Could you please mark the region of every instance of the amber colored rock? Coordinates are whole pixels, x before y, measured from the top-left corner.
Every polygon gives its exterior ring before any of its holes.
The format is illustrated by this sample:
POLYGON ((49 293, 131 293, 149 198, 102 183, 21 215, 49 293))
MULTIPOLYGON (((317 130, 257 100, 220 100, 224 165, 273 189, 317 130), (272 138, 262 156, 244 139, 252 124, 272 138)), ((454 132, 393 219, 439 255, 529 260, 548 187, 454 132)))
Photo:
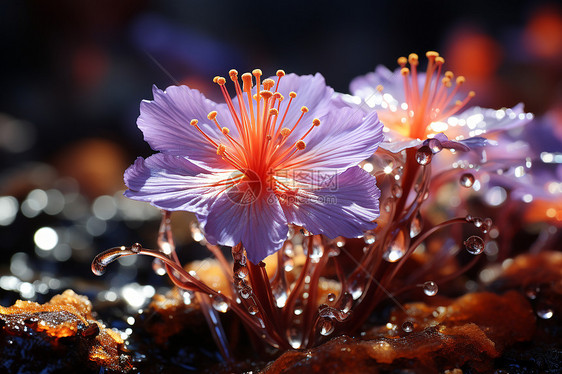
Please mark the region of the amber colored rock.
POLYGON ((92 306, 87 297, 78 295, 71 290, 66 290, 63 294, 55 296, 45 304, 19 300, 11 307, 0 307, 0 350, 2 357, 0 368, 9 372, 58 372, 76 372, 76 368, 81 368, 82 372, 99 372, 100 367, 115 372, 126 372, 132 369, 129 356, 125 354, 123 341, 119 333, 106 327, 103 323, 95 320, 92 315, 92 306))
POLYGON ((188 305, 186 305, 183 298, 178 289, 173 289, 165 295, 157 294, 156 293, 145 314, 152 316, 143 326, 144 330, 149 333, 157 344, 164 345, 170 337, 179 333, 195 322, 206 327, 204 318, 200 312, 200 308, 195 299, 188 305))
POLYGON ((535 318, 529 303, 520 293, 512 291, 502 295, 487 293, 476 293, 463 296, 444 305, 435 306, 422 303, 409 304, 404 306, 408 313, 407 319, 404 312, 399 310, 392 314, 390 321, 386 326, 369 331, 363 339, 350 338, 346 336, 338 337, 312 350, 287 352, 264 369, 263 373, 291 373, 305 370, 312 373, 319 372, 373 373, 393 371, 399 369, 409 369, 422 373, 440 373, 462 367, 468 367, 475 372, 488 372, 493 369, 493 359, 500 356, 504 348, 521 341, 530 340, 535 330, 535 318), (413 332, 404 332, 402 326, 405 321, 412 322, 413 332))

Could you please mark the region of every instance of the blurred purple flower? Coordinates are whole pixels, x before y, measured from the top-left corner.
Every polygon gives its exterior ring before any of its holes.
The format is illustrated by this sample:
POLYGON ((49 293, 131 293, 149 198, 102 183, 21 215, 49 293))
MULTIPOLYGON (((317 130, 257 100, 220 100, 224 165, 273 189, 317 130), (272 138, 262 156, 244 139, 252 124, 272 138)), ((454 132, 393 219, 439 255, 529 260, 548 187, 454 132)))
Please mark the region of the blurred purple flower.
POLYGON ((427 52, 429 62, 426 73, 417 72, 418 56, 412 53, 408 59, 402 57, 397 60, 401 67, 393 72, 382 66, 377 67, 376 71, 354 79, 351 83, 350 92, 358 98, 346 95, 340 97, 341 101, 360 105, 368 111, 376 110, 384 126, 385 140, 380 146, 395 153, 407 148, 420 146, 427 139, 438 138, 440 145, 444 148, 460 150, 468 150, 486 145, 490 143, 482 136, 523 125, 533 118, 532 114, 524 113, 522 103, 511 109, 502 109, 498 110, 475 107, 463 110, 468 102, 474 95, 473 91, 460 96, 459 89, 466 79, 461 76, 455 78, 452 72, 442 72, 444 59, 435 52, 427 52), (409 62, 410 68, 405 66, 409 62))
POLYGON ((150 147, 161 152, 144 159, 139 157, 125 173, 126 196, 143 201, 165 210, 185 210, 196 214, 210 242, 231 246, 242 243, 251 262, 256 263, 278 250, 287 237, 288 223, 303 226, 313 233, 326 235, 332 238, 337 236, 356 237, 375 226, 372 221, 378 217, 380 192, 373 177, 356 165, 373 154, 383 138, 382 125, 374 111, 367 115, 353 108, 332 105, 333 90, 325 85, 324 78, 319 74, 312 76, 286 75, 280 70, 276 79, 261 80, 261 71, 254 69, 255 85, 251 74, 242 75, 243 85, 239 84, 237 72, 232 69, 230 76, 234 83, 237 95, 232 100, 226 89, 224 77, 215 78, 226 100, 226 104, 217 104, 207 99, 198 91, 185 86, 171 86, 164 91, 154 88, 154 100, 141 102, 141 112, 137 123, 150 147))

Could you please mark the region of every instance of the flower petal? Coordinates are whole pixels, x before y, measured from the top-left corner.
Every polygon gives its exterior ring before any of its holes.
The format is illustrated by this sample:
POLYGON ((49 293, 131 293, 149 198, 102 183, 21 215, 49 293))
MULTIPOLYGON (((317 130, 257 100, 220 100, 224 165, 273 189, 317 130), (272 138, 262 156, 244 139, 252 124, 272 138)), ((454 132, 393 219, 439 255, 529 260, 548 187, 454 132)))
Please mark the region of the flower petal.
POLYGON ((193 212, 199 214, 206 214, 210 205, 214 200, 220 189, 213 185, 223 180, 228 179, 230 172, 212 173, 194 164, 182 156, 176 156, 159 153, 151 156, 145 160, 140 157, 136 159, 135 163, 125 171, 124 180, 129 190, 125 191, 125 196, 135 200, 148 202, 161 209, 172 211, 181 210, 193 212))
POLYGON ((376 179, 370 174, 358 167, 353 167, 340 174, 326 173, 311 173, 296 178, 300 183, 308 184, 309 188, 299 188, 295 195, 287 196, 282 206, 288 221, 292 223, 303 227, 315 234, 323 234, 331 238, 339 236, 352 237, 361 236, 365 230, 373 229, 376 225, 372 221, 379 217, 379 205, 380 191, 376 185, 376 179))
POLYGON ((186 156, 192 161, 205 167, 222 168, 227 167, 227 163, 216 155, 216 148, 194 127, 190 125, 190 120, 195 119, 199 121, 198 125, 215 143, 220 143, 224 138, 214 123, 207 119, 207 114, 212 111, 217 111, 222 126, 226 126, 236 134, 236 130, 226 104, 217 104, 207 99, 197 90, 184 86, 170 86, 164 92, 155 86, 153 87, 154 101, 145 100, 141 102, 140 111, 141 113, 137 120, 138 127, 144 133, 144 138, 154 150, 160 151, 169 154, 186 156))
MULTIPOLYGON (((312 130, 310 136, 305 139, 306 147, 301 153, 297 152, 291 160, 280 167, 285 168, 346 170, 371 156, 376 150, 384 137, 382 130, 383 126, 374 110, 365 117, 362 111, 352 108, 342 108, 340 109, 332 109, 326 116, 321 118, 321 123, 319 127, 312 130)), ((293 135, 291 134, 289 141, 293 135)))
POLYGON ((252 263, 257 264, 269 255, 279 250, 287 237, 288 229, 287 222, 277 198, 271 192, 266 192, 254 201, 248 201, 246 196, 238 191, 231 190, 218 197, 212 206, 204 224, 204 231, 208 235, 207 240, 228 246, 233 246, 241 242, 246 250, 247 257, 252 263))

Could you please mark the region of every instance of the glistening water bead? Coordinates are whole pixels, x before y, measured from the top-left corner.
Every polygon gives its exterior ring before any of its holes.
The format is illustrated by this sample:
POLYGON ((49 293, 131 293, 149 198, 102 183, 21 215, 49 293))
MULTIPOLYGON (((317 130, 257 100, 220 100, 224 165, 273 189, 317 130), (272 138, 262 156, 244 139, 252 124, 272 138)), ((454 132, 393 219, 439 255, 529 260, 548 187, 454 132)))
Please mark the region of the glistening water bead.
POLYGON ((459 181, 461 185, 462 186, 466 188, 471 188, 475 181, 475 177, 470 173, 463 173, 460 178, 459 181))
POLYGON ((438 286, 435 282, 431 281, 426 281, 423 285, 423 289, 424 293, 428 296, 434 296, 437 294, 438 290, 438 286))
POLYGON ((466 240, 465 239, 464 244, 468 252, 474 255, 478 255, 482 253, 484 250, 484 243, 483 239, 477 236, 471 236, 466 240))
POLYGON ((141 245, 136 243, 131 247, 127 247, 123 246, 119 247, 115 247, 105 251, 97 255, 92 262, 91 269, 94 274, 99 276, 103 275, 105 271, 107 266, 114 261, 123 256, 132 255, 136 254, 140 251, 141 245))
POLYGON ((416 161, 421 165, 426 165, 430 163, 433 155, 433 153, 429 147, 427 146, 421 146, 417 151, 415 155, 416 161))
POLYGON ((402 325, 402 330, 407 333, 413 332, 414 326, 413 322, 409 321, 405 321, 402 325))

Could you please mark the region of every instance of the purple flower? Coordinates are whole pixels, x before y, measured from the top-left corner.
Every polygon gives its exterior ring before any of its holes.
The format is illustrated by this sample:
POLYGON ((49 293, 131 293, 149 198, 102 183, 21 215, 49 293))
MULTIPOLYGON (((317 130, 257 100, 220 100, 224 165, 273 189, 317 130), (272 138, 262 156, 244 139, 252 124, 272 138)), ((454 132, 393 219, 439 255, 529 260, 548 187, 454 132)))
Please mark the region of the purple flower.
POLYGON ((324 234, 332 238, 337 236, 356 237, 375 226, 372 221, 378 217, 380 192, 373 177, 358 167, 358 163, 372 155, 383 138, 382 127, 375 112, 366 115, 355 108, 333 105, 333 90, 326 86, 322 75, 299 76, 278 71, 277 76, 261 81, 261 70, 254 70, 255 86, 251 73, 243 74, 240 85, 237 71, 231 70, 230 75, 237 95, 231 100, 225 85, 227 79, 220 77, 215 78, 226 100, 226 104, 217 104, 207 99, 198 91, 185 86, 171 86, 164 91, 154 88, 154 101, 143 101, 137 123, 150 147, 160 152, 145 159, 139 157, 125 173, 126 196, 143 201, 165 210, 186 210, 196 214, 210 242, 230 246, 242 243, 251 262, 256 263, 278 250, 287 237, 289 224, 303 226, 313 233, 324 234))
POLYGON ((465 81, 463 76, 454 77, 451 71, 442 72, 444 59, 435 52, 427 52, 429 62, 426 73, 418 72, 418 55, 410 54, 409 58, 402 57, 397 60, 401 67, 393 72, 382 66, 377 67, 376 71, 353 80, 350 86, 351 93, 359 97, 361 101, 349 96, 341 96, 340 101, 359 104, 368 110, 375 109, 384 125, 385 141, 379 146, 392 152, 398 152, 404 149, 421 145, 424 140, 433 138, 442 132, 449 142, 442 147, 460 150, 467 150, 489 144, 483 135, 505 130, 525 124, 533 118, 532 114, 523 112, 523 105, 520 104, 513 108, 496 110, 477 107, 463 110, 474 95, 472 91, 463 95, 458 91, 465 81), (409 62, 410 68, 406 67, 409 62))

